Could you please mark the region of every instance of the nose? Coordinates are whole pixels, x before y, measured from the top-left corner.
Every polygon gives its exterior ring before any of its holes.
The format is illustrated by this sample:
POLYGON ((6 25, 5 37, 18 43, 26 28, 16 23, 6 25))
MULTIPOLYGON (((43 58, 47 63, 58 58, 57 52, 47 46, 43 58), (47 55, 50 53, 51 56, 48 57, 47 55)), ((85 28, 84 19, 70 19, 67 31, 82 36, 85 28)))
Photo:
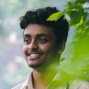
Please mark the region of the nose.
POLYGON ((34 40, 33 39, 29 45, 29 49, 32 51, 34 51, 38 49, 38 43, 34 40))

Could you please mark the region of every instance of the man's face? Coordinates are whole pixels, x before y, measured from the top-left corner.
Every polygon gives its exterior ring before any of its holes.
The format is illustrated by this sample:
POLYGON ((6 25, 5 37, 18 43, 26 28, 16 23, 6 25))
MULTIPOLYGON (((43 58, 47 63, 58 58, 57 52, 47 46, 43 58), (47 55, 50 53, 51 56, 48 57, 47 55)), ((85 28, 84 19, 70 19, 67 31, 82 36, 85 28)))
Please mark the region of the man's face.
POLYGON ((24 42, 24 44, 23 49, 25 58, 28 65, 33 68, 37 68, 43 65, 49 64, 54 60, 58 60, 54 58, 56 53, 57 53, 57 49, 58 51, 56 44, 56 37, 52 31, 52 29, 48 27, 41 25, 35 24, 31 24, 29 25, 25 28, 23 36, 24 42))

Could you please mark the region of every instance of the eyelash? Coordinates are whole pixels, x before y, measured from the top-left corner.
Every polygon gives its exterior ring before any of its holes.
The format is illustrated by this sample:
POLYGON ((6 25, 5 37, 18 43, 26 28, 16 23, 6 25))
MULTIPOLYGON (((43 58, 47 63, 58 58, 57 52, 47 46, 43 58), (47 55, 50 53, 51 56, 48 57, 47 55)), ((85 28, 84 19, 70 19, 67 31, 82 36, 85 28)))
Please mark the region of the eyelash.
POLYGON ((40 38, 38 41, 41 43, 45 43, 49 40, 45 38, 44 38, 40 38))
MULTIPOLYGON (((43 43, 41 44, 46 43, 48 42, 48 39, 46 38, 41 38, 37 39, 38 44, 39 43, 43 43)), ((27 38, 25 40, 24 38, 24 43, 28 44, 31 43, 31 39, 27 38)))
POLYGON ((29 39, 24 39, 25 44, 26 43, 30 43, 32 41, 29 39))

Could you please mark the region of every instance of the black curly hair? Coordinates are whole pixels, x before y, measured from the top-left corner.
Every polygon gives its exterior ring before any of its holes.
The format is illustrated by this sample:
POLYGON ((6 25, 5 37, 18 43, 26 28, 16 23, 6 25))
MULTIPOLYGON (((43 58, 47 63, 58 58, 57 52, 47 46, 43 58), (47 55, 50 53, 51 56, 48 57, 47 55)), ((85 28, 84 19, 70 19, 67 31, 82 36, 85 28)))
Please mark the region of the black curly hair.
POLYGON ((26 25, 32 24, 36 24, 43 25, 49 27, 53 28, 52 29, 52 30, 56 36, 57 38, 57 42, 58 46, 62 41, 65 41, 66 42, 68 34, 69 26, 68 22, 67 21, 64 17, 64 15, 56 21, 47 21, 48 17, 54 13, 59 12, 59 10, 55 7, 44 7, 46 8, 41 8, 34 11, 27 11, 25 15, 20 18, 21 23, 20 21, 20 26, 23 30, 24 29, 28 26, 26 25))

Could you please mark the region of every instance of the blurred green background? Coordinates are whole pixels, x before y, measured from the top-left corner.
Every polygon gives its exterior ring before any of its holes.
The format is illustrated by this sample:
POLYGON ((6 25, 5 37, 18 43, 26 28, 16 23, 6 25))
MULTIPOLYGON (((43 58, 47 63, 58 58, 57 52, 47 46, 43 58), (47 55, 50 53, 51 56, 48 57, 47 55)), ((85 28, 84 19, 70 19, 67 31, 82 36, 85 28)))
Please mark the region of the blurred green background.
MULTIPOLYGON (((61 57, 60 68, 58 69, 64 71, 68 74, 71 75, 71 78, 79 78, 89 81, 89 0, 0 0, 0 78, 0 89, 11 89, 11 87, 12 87, 26 79, 26 78, 31 70, 27 65, 24 59, 23 54, 23 50, 22 31, 20 28, 19 24, 19 20, 20 16, 24 15, 27 10, 33 10, 41 7, 51 6, 55 6, 62 11, 66 13, 66 15, 65 15, 70 24, 70 29, 68 39, 66 45, 65 51, 63 53, 61 57)), ((68 77, 67 75, 61 80, 64 80, 64 78, 68 77)))

